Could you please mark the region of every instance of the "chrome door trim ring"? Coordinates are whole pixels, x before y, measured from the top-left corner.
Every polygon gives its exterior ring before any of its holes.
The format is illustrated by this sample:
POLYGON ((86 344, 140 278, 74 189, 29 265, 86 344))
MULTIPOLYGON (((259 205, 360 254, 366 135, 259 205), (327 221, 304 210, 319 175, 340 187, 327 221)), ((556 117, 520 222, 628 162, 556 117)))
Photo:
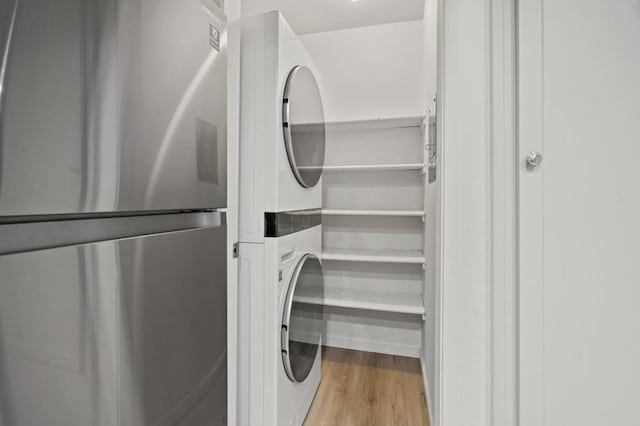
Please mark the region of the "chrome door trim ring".
MULTIPOLYGON (((281 326, 281 354, 286 374, 291 381, 295 383, 300 383, 307 379, 297 380, 293 372, 289 355, 289 330, 291 314, 293 303, 293 298, 297 285, 300 273, 308 258, 315 258, 321 264, 319 257, 311 253, 307 253, 301 257, 301 258, 297 264, 289 284, 283 312, 283 316, 281 326)), ((318 352, 320 349, 320 345, 318 344, 318 352)))
POLYGON ((301 65, 296 65, 288 74, 284 89, 282 105, 282 121, 283 133, 288 161, 292 171, 296 179, 301 186, 307 189, 314 187, 315 185, 311 186, 306 183, 299 171, 295 160, 295 156, 293 148, 293 138, 291 133, 290 120, 290 101, 289 96, 291 89, 292 82, 298 72, 302 69, 308 69, 311 73, 311 71, 308 67, 301 65))

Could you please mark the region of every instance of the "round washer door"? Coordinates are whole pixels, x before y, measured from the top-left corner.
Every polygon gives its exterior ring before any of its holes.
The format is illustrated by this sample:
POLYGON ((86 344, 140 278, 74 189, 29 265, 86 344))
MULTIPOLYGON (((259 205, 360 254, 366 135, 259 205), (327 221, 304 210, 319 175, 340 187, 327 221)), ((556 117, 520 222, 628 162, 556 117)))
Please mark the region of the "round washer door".
POLYGON ((289 73, 284 90, 283 103, 283 128, 285 145, 289 163, 293 173, 300 185, 306 188, 313 188, 320 179, 323 170, 325 154, 326 136, 324 114, 321 96, 318 84, 311 70, 305 66, 296 66, 289 73))
POLYGON ((324 284, 322 268, 318 257, 312 254, 306 254, 301 259, 294 270, 287 293, 284 308, 281 331, 281 350, 284 367, 287 375, 292 382, 303 382, 310 373, 320 347, 323 330, 323 312, 324 284))

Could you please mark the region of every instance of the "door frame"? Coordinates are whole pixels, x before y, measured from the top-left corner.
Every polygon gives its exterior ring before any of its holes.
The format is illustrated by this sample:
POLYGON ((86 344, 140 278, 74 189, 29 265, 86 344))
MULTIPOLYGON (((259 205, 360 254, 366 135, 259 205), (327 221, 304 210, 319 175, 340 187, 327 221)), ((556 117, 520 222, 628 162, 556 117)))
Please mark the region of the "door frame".
POLYGON ((472 420, 478 424, 497 426, 513 426, 518 424, 517 277, 517 178, 517 48, 517 0, 439 0, 439 26, 438 103, 438 134, 441 187, 438 210, 440 216, 436 265, 436 356, 434 408, 434 426, 462 426, 472 420))
POLYGON ((521 237, 518 220, 519 153, 518 148, 518 23, 521 0, 490 0, 491 26, 490 46, 491 52, 491 80, 490 84, 491 108, 490 120, 491 138, 490 170, 491 218, 490 242, 491 246, 491 281, 489 346, 490 350, 490 403, 488 424, 496 426, 521 425, 520 415, 519 342, 518 334, 519 320, 519 241, 521 237))
POLYGON ((491 60, 491 116, 490 120, 491 138, 490 148, 491 174, 491 228, 490 232, 491 253, 490 344, 491 356, 489 424, 496 426, 520 425, 519 415, 518 338, 518 273, 518 157, 518 110, 517 106, 518 32, 518 0, 491 0, 491 60))
POLYGON ((523 151, 542 151, 542 116, 542 0, 490 0, 492 9, 491 38, 491 159, 491 274, 492 279, 490 319, 491 379, 489 424, 497 426, 531 426, 544 424, 542 367, 543 352, 538 342, 530 336, 542 335, 543 269, 535 266, 543 263, 542 236, 543 227, 541 170, 531 171, 526 168, 523 151), (526 223, 520 216, 522 210, 528 211, 526 223), (527 96, 527 106, 521 102, 523 96, 527 96), (525 76, 519 72, 520 68, 528 70, 525 76), (521 338, 523 334, 530 337, 525 340, 521 338))

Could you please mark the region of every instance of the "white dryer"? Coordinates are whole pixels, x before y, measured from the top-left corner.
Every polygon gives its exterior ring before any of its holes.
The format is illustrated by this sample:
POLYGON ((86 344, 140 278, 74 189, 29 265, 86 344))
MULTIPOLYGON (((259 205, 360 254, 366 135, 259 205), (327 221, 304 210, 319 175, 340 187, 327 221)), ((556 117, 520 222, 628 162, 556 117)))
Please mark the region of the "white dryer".
POLYGON ((323 313, 324 283, 320 259, 322 232, 319 213, 307 217, 307 222, 281 220, 277 226, 280 237, 266 238, 264 244, 240 244, 240 286, 247 289, 247 293, 241 293, 241 303, 245 301, 245 309, 240 312, 250 332, 240 341, 240 357, 239 408, 238 421, 240 425, 262 426, 283 425, 297 426, 302 425, 319 385, 321 376, 321 348, 324 331, 323 313))
POLYGON ((322 190, 321 179, 325 153, 325 124, 322 100, 316 67, 296 35, 279 12, 271 12, 244 19, 242 23, 241 61, 240 168, 240 206, 239 229, 241 242, 262 242, 265 235, 263 215, 322 208, 322 190))

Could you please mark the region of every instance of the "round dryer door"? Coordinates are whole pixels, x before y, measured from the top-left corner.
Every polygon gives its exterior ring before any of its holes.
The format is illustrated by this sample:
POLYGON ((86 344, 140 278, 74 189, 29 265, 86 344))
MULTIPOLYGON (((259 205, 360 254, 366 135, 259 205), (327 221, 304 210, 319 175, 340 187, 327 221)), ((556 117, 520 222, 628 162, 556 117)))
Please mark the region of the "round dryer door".
POLYGON ((303 382, 310 373, 320 347, 323 330, 322 306, 324 295, 324 284, 322 268, 319 260, 314 254, 306 254, 298 263, 293 273, 289 286, 284 307, 281 332, 281 350, 285 371, 290 380, 294 382, 303 382))
POLYGON ((320 179, 324 165, 326 137, 323 107, 319 88, 316 80, 310 69, 305 66, 297 66, 292 69, 287 78, 283 99, 283 126, 285 145, 288 158, 292 171, 300 185, 306 188, 314 187, 320 179))

